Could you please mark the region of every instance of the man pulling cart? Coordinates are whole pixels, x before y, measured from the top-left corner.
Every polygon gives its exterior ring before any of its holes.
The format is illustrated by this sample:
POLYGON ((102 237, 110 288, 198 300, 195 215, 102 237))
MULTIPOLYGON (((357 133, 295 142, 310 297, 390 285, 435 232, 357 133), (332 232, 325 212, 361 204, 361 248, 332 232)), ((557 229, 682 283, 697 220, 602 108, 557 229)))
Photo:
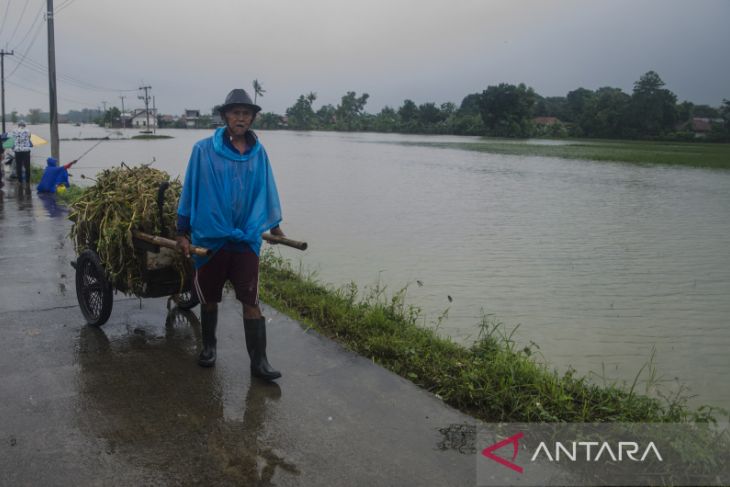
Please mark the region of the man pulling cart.
POLYGON ((213 135, 196 143, 192 150, 178 207, 177 240, 184 253, 189 256, 191 243, 214 251, 212 256, 193 256, 195 271, 193 285, 201 304, 201 320, 203 347, 197 362, 201 367, 213 367, 216 361, 216 346, 217 308, 225 282, 230 281, 235 289, 236 297, 242 303, 246 346, 251 362, 250 369, 253 376, 268 380, 278 379, 282 375, 269 364, 266 354, 266 320, 260 311, 258 291, 259 255, 263 232, 270 231, 273 236, 283 237, 284 233, 280 226, 282 215, 276 184, 266 151, 251 127, 260 109, 243 89, 233 89, 218 110, 226 125, 217 129, 213 135))

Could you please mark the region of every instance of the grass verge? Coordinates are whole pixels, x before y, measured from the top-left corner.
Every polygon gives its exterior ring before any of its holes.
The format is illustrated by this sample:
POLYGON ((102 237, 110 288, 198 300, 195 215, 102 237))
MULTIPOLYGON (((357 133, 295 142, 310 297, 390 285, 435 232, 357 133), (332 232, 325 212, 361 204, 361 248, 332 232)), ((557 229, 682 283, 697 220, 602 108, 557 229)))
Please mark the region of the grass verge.
POLYGON ((504 326, 484 318, 479 338, 471 347, 465 347, 439 335, 433 330, 418 326, 420 310, 404 303, 405 290, 387 297, 383 288, 374 288, 362 295, 354 284, 338 289, 328 287, 294 269, 288 261, 268 251, 262 254, 260 286, 263 300, 345 346, 437 395, 450 405, 479 419, 490 422, 714 422, 718 410, 705 406, 692 411, 682 396, 655 398, 637 393, 636 386, 606 385, 598 386, 570 371, 561 375, 533 361, 530 349, 520 349, 505 331, 504 326))
POLYGON ((71 184, 64 192, 56 192, 56 201, 66 206, 69 206, 81 197, 87 189, 76 185, 71 184))
POLYGON ((553 157, 572 159, 637 163, 677 165, 699 167, 730 169, 730 144, 691 143, 671 142, 599 140, 593 141, 568 141, 561 145, 545 145, 486 138, 475 142, 408 142, 403 144, 468 150, 507 155, 553 157))

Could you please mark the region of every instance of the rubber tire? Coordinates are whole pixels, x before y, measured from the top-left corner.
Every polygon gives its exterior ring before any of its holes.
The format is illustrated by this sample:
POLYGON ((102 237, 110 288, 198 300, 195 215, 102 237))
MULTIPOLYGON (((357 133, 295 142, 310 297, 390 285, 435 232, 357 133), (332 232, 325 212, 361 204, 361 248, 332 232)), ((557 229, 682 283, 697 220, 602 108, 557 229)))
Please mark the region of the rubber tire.
POLYGON ((183 310, 189 310, 193 308, 199 304, 199 300, 195 292, 191 289, 192 290, 186 292, 172 295, 172 298, 175 303, 177 307, 183 310))
POLYGON ((76 262, 76 274, 75 278, 77 298, 83 315, 89 326, 101 326, 109 319, 113 305, 113 289, 111 284, 107 279, 103 266, 97 253, 87 248, 80 254, 76 262))

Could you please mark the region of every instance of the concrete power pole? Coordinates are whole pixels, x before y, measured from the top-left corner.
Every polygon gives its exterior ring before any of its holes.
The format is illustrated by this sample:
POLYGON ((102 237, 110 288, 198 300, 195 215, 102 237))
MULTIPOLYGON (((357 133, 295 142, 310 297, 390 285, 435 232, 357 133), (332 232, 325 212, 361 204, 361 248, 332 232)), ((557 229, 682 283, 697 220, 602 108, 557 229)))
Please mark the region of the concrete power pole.
POLYGON ((5 105, 5 96, 4 73, 4 57, 7 55, 14 55, 14 51, 8 52, 4 50, 0 50, 0 71, 2 107, 2 132, 5 133, 6 131, 5 105))
POLYGON ((54 26, 53 0, 47 0, 48 43, 48 61, 49 83, 50 126, 51 144, 51 154, 56 160, 60 161, 59 135, 58 128, 57 93, 55 55, 54 26))
POLYGON ((156 133, 157 122, 156 117, 157 117, 155 100, 155 96, 152 97, 153 110, 153 114, 155 117, 155 121, 153 133, 156 133))
POLYGON ((126 97, 127 96, 120 95, 119 97, 121 100, 121 104, 122 108, 121 117, 122 126, 123 130, 125 128, 124 109, 124 100, 126 97))
POLYGON ((143 97, 141 94, 138 98, 144 100, 145 105, 146 117, 147 130, 150 130, 149 119, 149 105, 150 97, 148 91, 151 90, 151 86, 143 86, 138 89, 143 90, 144 90, 145 93, 143 97))

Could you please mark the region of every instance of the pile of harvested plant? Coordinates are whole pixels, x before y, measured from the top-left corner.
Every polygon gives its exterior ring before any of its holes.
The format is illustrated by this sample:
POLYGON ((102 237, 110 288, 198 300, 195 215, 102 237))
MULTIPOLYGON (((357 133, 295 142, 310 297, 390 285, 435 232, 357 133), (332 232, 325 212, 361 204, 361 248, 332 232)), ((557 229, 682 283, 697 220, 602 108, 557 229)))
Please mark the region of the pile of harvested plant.
MULTIPOLYGON (((133 231, 140 231, 155 235, 175 235, 177 206, 182 187, 178 179, 172 180, 166 172, 146 166, 130 167, 123 163, 121 167, 105 170, 96 176, 95 184, 87 189, 80 198, 71 205, 72 211, 68 218, 73 222, 70 234, 78 254, 88 248, 97 251, 108 277, 115 287, 128 293, 140 295, 143 287, 141 275, 145 265, 144 252, 135 249, 133 242, 133 231), (161 223, 157 200, 159 188, 164 183, 168 184, 164 194, 164 200, 161 223)), ((183 255, 175 255, 173 266, 182 273, 185 267, 183 255)))

